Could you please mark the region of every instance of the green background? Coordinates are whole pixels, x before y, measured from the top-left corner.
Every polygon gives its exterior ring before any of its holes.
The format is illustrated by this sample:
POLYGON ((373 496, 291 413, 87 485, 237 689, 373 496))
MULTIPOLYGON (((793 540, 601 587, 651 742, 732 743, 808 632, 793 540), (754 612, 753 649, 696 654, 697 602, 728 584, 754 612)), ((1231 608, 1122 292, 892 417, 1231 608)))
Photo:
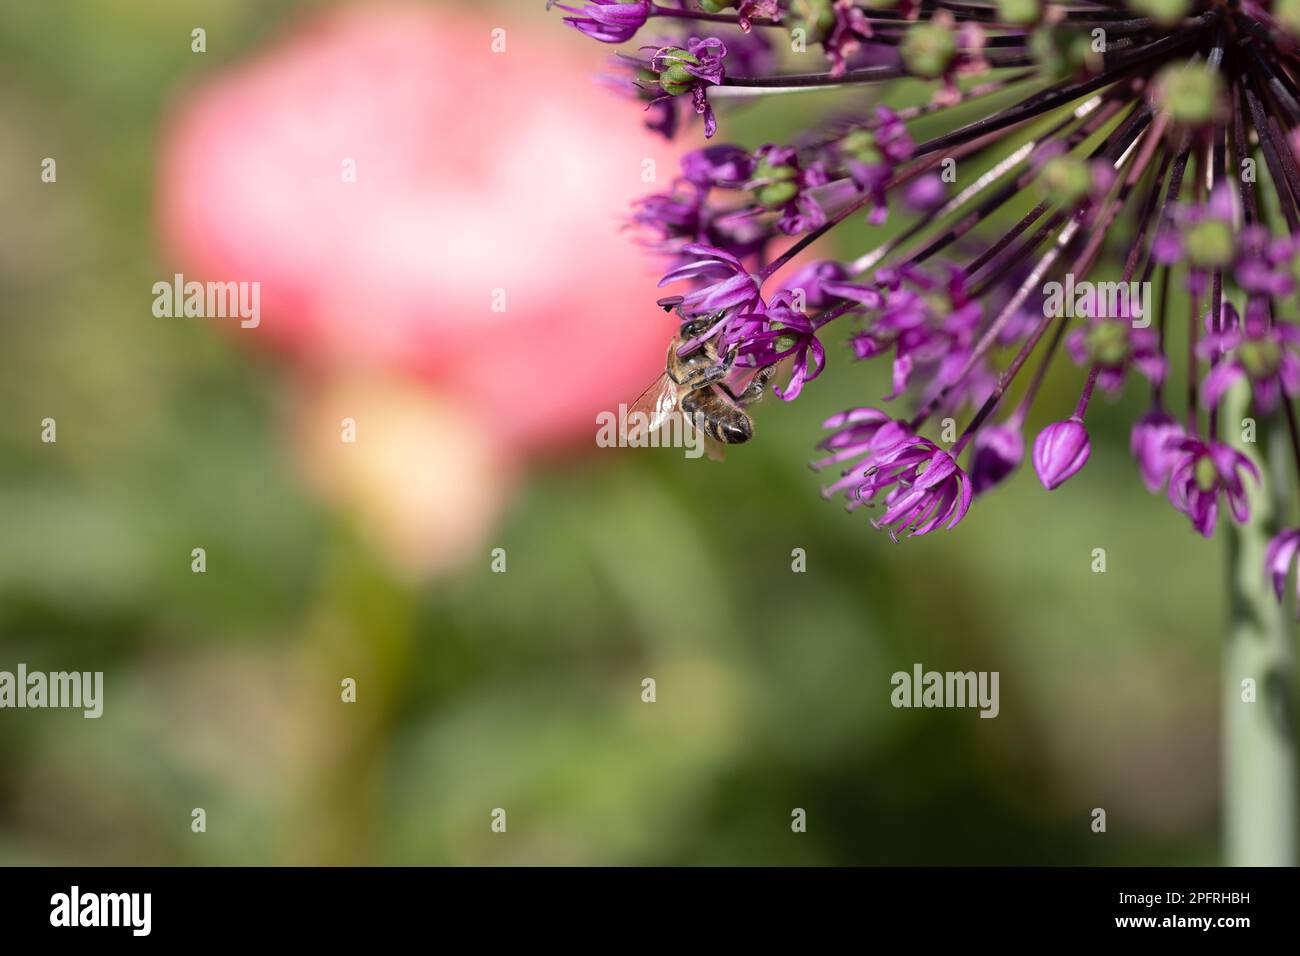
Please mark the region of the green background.
MULTIPOLYGON (((492 542, 510 554, 509 574, 491 575, 487 558, 422 587, 397 581, 337 517, 305 495, 280 445, 281 368, 194 323, 157 323, 140 304, 140 291, 170 273, 152 232, 153 145, 170 92, 268 42, 300 5, 288 2, 6 2, 0 10, 0 311, 0 666, 106 671, 107 711, 97 722, 68 711, 0 711, 0 863, 803 864, 913 863, 1172 864, 1216 862, 1218 665, 1224 617, 1222 543, 1197 539, 1184 517, 1143 489, 1127 450, 1127 426, 1145 408, 1136 384, 1120 404, 1093 403, 1091 464, 1061 489, 1047 494, 1027 468, 976 506, 958 530, 896 545, 821 496, 807 465, 824 416, 884 395, 883 369, 852 365, 832 340, 832 368, 795 403, 766 402, 758 416, 760 439, 715 467, 674 456, 563 450, 532 472, 492 542), (928 669, 1000 671, 1001 715, 892 709, 889 676, 918 662, 928 669), (224 40, 202 59, 177 40, 197 21, 224 40), (62 155, 57 199, 33 175, 43 155, 62 155), (364 690, 355 706, 338 704, 338 673, 354 674, 364 690), (190 573, 193 542, 207 544, 209 573, 190 573), (39 444, 37 423, 57 417, 59 444, 39 444), (493 807, 508 809, 508 833, 489 832, 493 807), (190 832, 190 808, 207 809, 207 833, 190 832), (644 676, 658 680, 657 703, 639 701, 644 676), (790 832, 794 807, 808 811, 807 833, 790 832), (1090 830, 1094 807, 1107 809, 1107 833, 1090 830), (1092 574, 1093 548, 1105 548, 1108 572, 1092 574), (807 573, 791 573, 793 548, 807 552, 807 573)), ((723 129, 751 145, 787 135, 818 100, 790 98, 766 113, 746 111, 723 129)), ((1072 410, 1083 374, 1061 361, 1040 396, 1029 431, 1072 410)), ((837 239, 846 257, 863 249, 864 226, 837 239)), ((570 49, 596 67, 604 51, 576 38, 570 49)))

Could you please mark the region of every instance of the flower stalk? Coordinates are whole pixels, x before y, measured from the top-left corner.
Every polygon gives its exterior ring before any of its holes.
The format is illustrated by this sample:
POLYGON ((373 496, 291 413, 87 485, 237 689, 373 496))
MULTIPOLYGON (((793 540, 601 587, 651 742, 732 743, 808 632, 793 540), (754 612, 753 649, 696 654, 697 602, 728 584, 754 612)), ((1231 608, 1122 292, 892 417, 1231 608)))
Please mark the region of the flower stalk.
POLYGON ((1084 419, 1098 395, 1114 399, 1140 375, 1150 397, 1129 438, 1140 484, 1186 516, 1192 532, 1208 538, 1228 524, 1233 616, 1224 669, 1225 854, 1230 862, 1294 862, 1295 758, 1289 731, 1295 655, 1281 605, 1300 556, 1300 527, 1280 527, 1300 496, 1300 477, 1274 467, 1285 443, 1273 440, 1265 463, 1240 433, 1243 420, 1286 420, 1283 436, 1300 466, 1293 402, 1300 398, 1300 11, 1257 0, 1160 0, 999 0, 660 0, 574 0, 569 24, 605 43, 628 37, 648 21, 727 36, 676 35, 618 63, 634 75, 622 88, 645 104, 651 127, 671 136, 696 113, 711 138, 730 99, 757 100, 809 89, 836 91, 845 104, 785 143, 711 145, 686 155, 681 180, 639 205, 632 222, 666 263, 665 282, 686 284, 659 302, 683 320, 678 355, 716 354, 741 395, 759 370, 781 363, 772 392, 787 402, 816 389, 815 379, 842 360, 889 362, 891 411, 865 404, 830 416, 814 469, 837 469, 823 488, 894 539, 953 528, 1028 457, 1047 492, 1072 480, 1096 457, 1084 419), (1023 430, 1034 404, 1053 399, 1040 384, 1063 353, 1083 378, 1077 405, 1052 410, 1032 443, 1023 430), (904 222, 839 260, 808 258, 840 224, 862 216, 873 229, 900 215, 904 222), (862 101, 880 102, 899 79, 932 84, 929 100, 896 110, 862 101), (837 357, 819 338, 832 323, 849 326, 847 354, 837 357), (824 69, 781 51, 788 29, 794 54, 823 54, 824 69), (1170 323, 1187 322, 1186 349, 1170 347, 1170 323), (1241 680, 1254 680, 1255 703, 1241 701, 1241 680))
MULTIPOLYGON (((1258 573, 1271 537, 1275 534, 1286 509, 1285 497, 1276 491, 1286 487, 1290 464, 1285 431, 1275 427, 1266 442, 1261 465, 1272 479, 1254 497, 1249 520, 1231 525, 1226 544, 1230 616, 1222 658, 1222 700, 1223 862, 1232 866, 1293 866, 1297 864, 1296 812, 1298 804, 1294 714, 1296 687, 1295 624, 1269 589, 1266 578, 1258 573)), ((1231 389, 1225 399, 1228 431, 1248 413, 1249 389, 1242 386, 1231 389)), ((1237 441, 1237 445, 1245 454, 1252 451, 1251 445, 1237 441)))

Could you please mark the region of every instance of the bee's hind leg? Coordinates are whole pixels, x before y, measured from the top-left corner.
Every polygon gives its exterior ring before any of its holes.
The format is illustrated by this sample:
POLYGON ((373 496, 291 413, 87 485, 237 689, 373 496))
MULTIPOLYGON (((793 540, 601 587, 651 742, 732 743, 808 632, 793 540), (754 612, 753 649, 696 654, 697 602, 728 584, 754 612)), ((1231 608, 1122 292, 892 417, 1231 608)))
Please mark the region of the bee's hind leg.
POLYGON ((760 368, 748 385, 739 395, 734 394, 725 384, 721 386, 736 403, 743 406, 751 405, 761 400, 769 383, 775 372, 776 367, 774 364, 760 368))
POLYGON ((722 384, 722 380, 730 373, 735 357, 734 352, 729 354, 719 364, 691 368, 681 374, 678 384, 686 386, 693 390, 701 389, 714 384, 722 384))

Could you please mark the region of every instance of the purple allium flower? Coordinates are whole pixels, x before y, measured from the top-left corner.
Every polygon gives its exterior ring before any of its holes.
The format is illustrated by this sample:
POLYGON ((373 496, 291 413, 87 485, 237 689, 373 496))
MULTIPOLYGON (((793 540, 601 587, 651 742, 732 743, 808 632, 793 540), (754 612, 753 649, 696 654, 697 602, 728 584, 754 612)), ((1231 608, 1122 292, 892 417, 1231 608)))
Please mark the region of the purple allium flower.
POLYGON ((782 400, 791 401, 798 397, 805 383, 815 379, 825 366, 825 349, 816 336, 816 327, 806 315, 792 306, 790 293, 782 289, 767 304, 760 326, 737 335, 730 330, 723 340, 724 348, 736 347, 738 356, 747 366, 762 367, 793 357, 790 379, 784 388, 774 387, 773 392, 782 400))
MULTIPOLYGON (((896 533, 960 521, 972 495, 1004 481, 1025 456, 1023 425, 1049 376, 1070 357, 1087 375, 1075 413, 1037 434, 1031 457, 1041 483, 1054 489, 1084 466, 1092 451, 1084 417, 1096 389, 1115 393, 1137 372, 1151 388, 1151 404, 1131 429, 1131 448, 1146 488, 1166 492, 1203 535, 1213 531, 1222 492, 1236 521, 1248 518, 1242 476, 1256 467, 1219 440, 1238 427, 1218 406, 1230 385, 1249 381, 1252 413, 1265 414, 1300 398, 1300 196, 1294 185, 1300 138, 1293 113, 1298 42, 1268 3, 1186 5, 1174 22, 1113 2, 1103 10, 1059 0, 997 4, 997 10, 903 0, 682 0, 621 4, 571 1, 565 8, 601 39, 625 39, 650 17, 670 28, 640 58, 621 56, 621 89, 649 102, 655 125, 670 134, 687 104, 704 117, 707 137, 716 131, 715 105, 749 104, 812 88, 843 95, 820 116, 820 96, 778 113, 803 127, 779 138, 763 135, 766 112, 748 112, 759 151, 722 144, 688 153, 672 187, 637 204, 631 216, 644 244, 668 260, 664 282, 689 282, 686 292, 660 300, 693 322, 687 352, 707 341, 738 371, 783 362, 792 374, 778 394, 791 401, 825 368, 824 328, 842 319, 855 358, 890 362, 888 400, 906 410, 856 409, 826 421, 836 431, 820 445, 844 472, 826 491, 885 508, 878 523, 896 533), (794 29, 830 61, 821 73, 775 54, 794 29), (1082 320, 1070 327, 1045 303, 1057 281, 1095 297, 1066 315, 1082 320), (1094 28, 1111 20, 1125 26, 1105 56, 1090 52, 1094 28), (891 79, 931 83, 929 98, 894 96, 891 79), (966 420, 950 452, 922 434, 950 425, 966 420), (835 229, 838 240, 863 243, 839 261, 819 243, 835 229), (1183 408, 1165 392, 1167 381, 1190 382, 1183 408), (888 231, 853 228, 883 222, 888 211, 903 220, 888 231), (969 444, 969 476, 954 464, 969 444), (1246 176, 1248 158, 1263 175, 1246 176)), ((1300 531, 1278 537, 1269 559, 1283 568, 1300 554, 1300 531)), ((1300 459, 1300 439, 1289 429, 1293 455, 1300 459)))
POLYGON ((756 162, 752 179, 745 187, 754 191, 756 201, 763 209, 782 212, 776 226, 785 235, 793 235, 818 228, 826 222, 826 213, 810 191, 829 182, 824 164, 816 162, 805 168, 800 165, 797 153, 793 148, 768 145, 760 148, 755 155, 756 162))
POLYGON ((863 481, 857 487, 849 504, 850 510, 861 504, 882 505, 885 512, 871 521, 874 527, 887 531, 895 542, 903 531, 910 536, 921 536, 942 525, 950 529, 960 522, 969 509, 973 494, 971 481, 948 453, 927 439, 912 435, 872 454, 868 459, 863 481))
POLYGON ((903 200, 913 210, 923 212, 931 210, 938 206, 943 202, 946 192, 944 185, 939 176, 933 174, 920 177, 907 186, 903 194, 903 200))
POLYGON ((659 300, 660 305, 669 308, 676 306, 687 316, 718 312, 763 312, 762 301, 759 294, 760 281, 758 277, 748 272, 738 257, 724 250, 702 245, 689 245, 682 251, 692 258, 668 273, 660 280, 660 286, 687 279, 703 283, 689 294, 659 300))
POLYGON ((970 466, 970 476, 974 493, 981 494, 999 484, 1018 468, 1024 456, 1024 440, 1020 425, 1016 422, 982 427, 973 438, 970 466))
POLYGON ((1179 446, 1186 434, 1180 424, 1157 406, 1149 411, 1135 423, 1131 431, 1131 452, 1138 463, 1143 482, 1152 494, 1161 492, 1174 464, 1180 456, 1179 446))
POLYGON ((854 129, 842 138, 837 147, 846 171, 856 187, 872 198, 869 220, 874 226, 885 222, 888 203, 886 188, 898 165, 911 158, 915 145, 904 124, 897 114, 885 107, 877 107, 875 121, 868 126, 854 129))
POLYGON ((1205 292, 1210 272, 1231 267, 1237 255, 1237 249, 1234 223, 1237 216, 1233 191, 1218 185, 1205 203, 1181 205, 1172 211, 1172 221, 1159 236, 1154 251, 1158 261, 1168 264, 1185 263, 1188 268, 1188 288, 1199 294, 1205 292))
POLYGON ((821 490, 826 499, 844 491, 849 511, 866 504, 882 504, 886 510, 872 525, 888 530, 892 539, 910 528, 910 535, 924 535, 946 521, 949 528, 955 526, 968 511, 973 492, 970 480, 947 453, 877 408, 855 408, 827 419, 823 426, 836 431, 818 445, 832 454, 811 463, 814 470, 853 460, 837 481, 821 490))
POLYGON ((717 37, 703 38, 691 37, 685 47, 667 46, 656 49, 650 59, 650 69, 656 74, 658 86, 668 98, 689 94, 696 113, 704 117, 706 139, 710 138, 716 133, 716 119, 706 92, 707 87, 722 83, 725 75, 723 60, 727 53, 727 46, 717 37))
POLYGON ((636 201, 630 220, 632 224, 654 233, 656 237, 654 247, 666 252, 674 252, 674 240, 685 240, 685 245, 700 241, 705 211, 705 201, 700 193, 692 190, 684 193, 680 192, 650 195, 636 201))
POLYGON ((822 42, 823 48, 832 65, 830 73, 834 77, 842 76, 848 67, 848 62, 862 47, 864 41, 871 39, 874 35, 870 20, 863 9, 851 0, 835 0, 833 10, 834 22, 822 42))
POLYGON ((776 0, 739 0, 736 2, 738 23, 742 30, 747 32, 751 30, 753 19, 774 20, 779 19, 781 12, 781 4, 776 0))
POLYGON ((822 309, 837 298, 826 288, 827 284, 837 284, 845 281, 848 277, 848 271, 843 264, 829 260, 822 260, 807 264, 785 281, 784 287, 794 293, 802 293, 805 309, 822 309))
POLYGON ((688 152, 681 159, 682 174, 686 180, 703 190, 711 188, 740 189, 752 177, 755 166, 755 159, 747 149, 731 144, 720 144, 688 152))
MULTIPOLYGON (((892 390, 885 400, 892 400, 903 395, 917 369, 927 372, 928 382, 923 402, 956 384, 956 379, 971 357, 970 349, 982 314, 980 302, 967 299, 960 273, 955 271, 950 275, 946 296, 939 291, 940 281, 917 270, 910 270, 894 275, 880 269, 875 278, 888 283, 878 315, 869 328, 854 335, 849 343, 858 359, 873 358, 892 347, 895 354, 892 373, 892 390)), ((961 384, 964 391, 979 384, 973 377, 961 384)))
POLYGON ((1296 276, 1293 267, 1297 245, 1293 236, 1274 237, 1262 225, 1250 225, 1242 229, 1237 242, 1237 254, 1232 275, 1240 289, 1249 294, 1272 297, 1283 297, 1295 290, 1296 276))
POLYGON ((847 461, 855 462, 842 470, 840 480, 822 489, 823 497, 828 498, 849 487, 855 487, 866 467, 866 460, 870 455, 910 436, 911 432, 903 422, 898 421, 879 409, 865 407, 851 409, 832 416, 823 422, 823 428, 835 430, 816 446, 831 453, 809 464, 815 471, 847 461))
POLYGON ((569 5, 548 0, 547 8, 554 6, 577 15, 563 18, 565 22, 594 39, 608 43, 623 43, 631 39, 646 22, 650 15, 652 5, 649 0, 588 0, 581 9, 569 5))
POLYGON ((806 266, 786 281, 785 288, 793 292, 802 292, 806 308, 819 309, 831 304, 848 300, 869 309, 879 308, 884 300, 882 293, 874 287, 850 281, 850 272, 843 264, 832 261, 818 261, 806 266))
POLYGON ((1050 424, 1040 432, 1035 440, 1033 451, 1033 462, 1035 470, 1041 482, 1047 490, 1054 490, 1083 468, 1090 456, 1090 444, 1088 435, 1082 420, 1076 416, 1066 420, 1050 424))
POLYGON ((768 243, 769 237, 755 222, 746 209, 729 209, 720 207, 710 200, 708 193, 690 185, 681 183, 673 192, 648 196, 636 202, 628 223, 641 232, 644 245, 669 257, 675 267, 690 261, 684 249, 692 245, 707 246, 722 250, 739 259, 759 253, 768 243))
POLYGON ((1211 406, 1217 405, 1224 393, 1236 382, 1244 378, 1250 382, 1256 407, 1262 412, 1269 413, 1276 409, 1283 393, 1291 399, 1300 394, 1300 328, 1285 322, 1268 323, 1267 316, 1249 311, 1245 323, 1235 322, 1235 313, 1228 304, 1224 309, 1233 317, 1225 322, 1227 330, 1201 340, 1199 350, 1202 357, 1229 355, 1210 370, 1203 383, 1204 401, 1211 406))
POLYGON ((1085 327, 1073 330, 1067 338, 1066 346, 1075 364, 1081 366, 1096 366, 1099 370, 1097 383, 1105 392, 1117 392, 1121 389, 1129 369, 1134 368, 1149 381, 1158 384, 1164 381, 1168 362, 1160 348, 1159 338, 1153 329, 1133 326, 1131 317, 1123 315, 1115 318, 1092 318, 1087 321, 1085 327))
POLYGON ((1179 456, 1170 473, 1168 496, 1173 505, 1188 516, 1197 532, 1207 538, 1213 535, 1217 519, 1219 494, 1224 494, 1235 521, 1244 522, 1249 518, 1249 508, 1242 476, 1248 473, 1257 483, 1261 479, 1257 468, 1244 454, 1224 444, 1188 437, 1178 444, 1179 456))
MULTIPOLYGON (((1284 529, 1271 539, 1266 549, 1265 560, 1266 571, 1271 581, 1274 591, 1279 602, 1283 601, 1286 582, 1291 566, 1300 550, 1300 529, 1284 529)), ((1300 599, 1300 577, 1297 577, 1297 594, 1300 599)), ((1296 614, 1300 614, 1300 601, 1298 601, 1296 614)))

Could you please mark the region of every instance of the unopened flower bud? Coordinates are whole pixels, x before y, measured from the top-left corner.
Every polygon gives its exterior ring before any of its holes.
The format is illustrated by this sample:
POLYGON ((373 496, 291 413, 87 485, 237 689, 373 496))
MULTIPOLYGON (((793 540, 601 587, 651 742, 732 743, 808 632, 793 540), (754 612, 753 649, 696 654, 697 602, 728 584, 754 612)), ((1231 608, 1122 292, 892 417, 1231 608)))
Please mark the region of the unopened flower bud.
POLYGON ((1188 0, 1129 0, 1131 8, 1155 21, 1159 25, 1169 27, 1179 25, 1188 14, 1189 10, 1188 0))
POLYGON ((1300 0, 1274 0, 1272 7, 1272 15, 1279 25, 1294 36, 1300 37, 1300 0))
POLYGON ((790 11, 795 15, 791 27, 804 29, 808 43, 819 43, 825 40, 836 27, 836 14, 832 0, 793 0, 790 11))
POLYGON ((1064 421, 1053 423, 1042 430, 1036 438, 1033 451, 1033 462, 1036 473, 1046 489, 1053 490, 1082 469, 1090 456, 1090 443, 1084 424, 1080 418, 1073 417, 1064 421))
POLYGON ((1185 246, 1189 259, 1193 265, 1203 268, 1209 268, 1225 266, 1232 261, 1234 254, 1234 243, 1232 226, 1229 222, 1217 219, 1205 219, 1191 226, 1185 233, 1185 246))
POLYGON ((1018 467, 1024 456, 1024 442, 1020 427, 1008 424, 983 427, 976 435, 973 442, 970 475, 974 492, 980 494, 1000 483, 1018 467))
POLYGON ((799 192, 799 186, 797 182, 797 171, 792 165, 771 163, 764 158, 756 167, 754 176, 755 184, 755 196, 758 203, 770 210, 780 209, 795 198, 799 192))
POLYGON ((943 75, 956 53, 956 43, 954 31, 947 26, 937 23, 928 23, 914 26, 908 31, 901 47, 900 53, 910 73, 918 77, 933 79, 943 75))
POLYGON ((997 17, 1001 22, 1019 25, 1029 25, 1037 22, 1041 15, 1041 8, 1039 0, 997 0, 997 17))
POLYGON ((1166 67, 1158 76, 1154 88, 1155 103, 1167 112, 1175 122, 1187 126, 1203 125, 1213 120, 1221 112, 1222 82, 1220 75, 1205 64, 1181 62, 1166 67))
POLYGON ((1038 185, 1044 197, 1059 203, 1063 206, 1071 206, 1086 196, 1092 184, 1092 175, 1087 163, 1080 158, 1069 156, 1058 156, 1049 160, 1044 164, 1040 173, 1038 185))
POLYGON ((664 50, 660 55, 667 63, 658 76, 659 85, 667 94, 675 96, 689 92, 698 80, 687 70, 687 64, 699 66, 699 60, 685 49, 677 47, 664 50))

